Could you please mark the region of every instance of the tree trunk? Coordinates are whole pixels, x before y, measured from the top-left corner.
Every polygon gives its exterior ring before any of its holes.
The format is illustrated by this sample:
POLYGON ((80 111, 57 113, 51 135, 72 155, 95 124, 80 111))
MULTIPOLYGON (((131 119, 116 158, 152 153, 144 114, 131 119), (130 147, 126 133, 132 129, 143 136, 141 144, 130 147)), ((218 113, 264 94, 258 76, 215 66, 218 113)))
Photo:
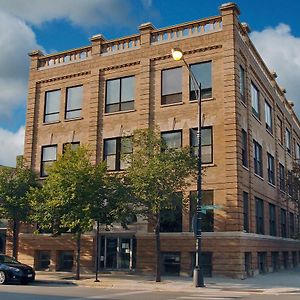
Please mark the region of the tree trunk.
POLYGON ((18 220, 14 220, 13 223, 13 251, 12 256, 16 258, 17 260, 18 256, 19 240, 19 222, 18 220))
POLYGON ((76 245, 77 247, 76 252, 77 250, 76 257, 76 275, 75 279, 78 280, 80 280, 80 260, 81 244, 81 232, 77 232, 76 235, 76 245))
POLYGON ((156 217, 155 237, 156 243, 156 278, 156 282, 161 282, 161 255, 160 238, 160 217, 159 213, 156 217))

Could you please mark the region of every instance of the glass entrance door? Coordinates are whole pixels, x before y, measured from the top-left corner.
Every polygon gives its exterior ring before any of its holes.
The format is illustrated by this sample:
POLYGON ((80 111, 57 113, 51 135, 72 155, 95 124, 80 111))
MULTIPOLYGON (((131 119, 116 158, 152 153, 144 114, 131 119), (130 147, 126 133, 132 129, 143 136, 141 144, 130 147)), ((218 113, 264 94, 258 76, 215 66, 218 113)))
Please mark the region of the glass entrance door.
POLYGON ((106 268, 111 269, 115 269, 117 268, 118 246, 118 239, 116 238, 107 238, 106 241, 106 268))
POLYGON ((120 265, 121 269, 129 269, 130 267, 131 248, 130 241, 132 239, 126 238, 121 238, 120 241, 121 246, 120 249, 120 265))

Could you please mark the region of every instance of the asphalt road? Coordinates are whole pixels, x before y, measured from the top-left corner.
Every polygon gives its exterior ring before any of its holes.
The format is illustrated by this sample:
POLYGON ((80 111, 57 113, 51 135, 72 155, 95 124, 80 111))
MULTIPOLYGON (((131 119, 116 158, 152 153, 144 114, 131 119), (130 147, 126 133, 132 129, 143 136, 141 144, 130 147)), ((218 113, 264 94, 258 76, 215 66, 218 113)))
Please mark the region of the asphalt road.
POLYGON ((0 299, 5 300, 85 300, 155 300, 232 300, 244 299, 251 300, 283 300, 300 300, 300 294, 272 294, 266 295, 252 294, 248 291, 225 291, 208 289, 186 292, 180 292, 144 290, 128 290, 81 287, 65 285, 59 285, 55 286, 49 285, 31 285, 27 286, 17 285, 5 285, 0 287, 0 299))

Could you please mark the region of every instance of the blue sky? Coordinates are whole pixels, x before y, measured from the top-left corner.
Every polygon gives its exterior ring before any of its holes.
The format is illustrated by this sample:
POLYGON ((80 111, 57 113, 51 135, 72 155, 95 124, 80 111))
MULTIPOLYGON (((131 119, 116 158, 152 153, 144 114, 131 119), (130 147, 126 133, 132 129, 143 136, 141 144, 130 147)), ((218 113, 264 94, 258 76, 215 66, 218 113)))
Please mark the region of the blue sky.
MULTIPOLYGON (((89 38, 95 34, 102 33, 107 39, 111 39, 137 33, 139 24, 150 21, 158 28, 211 16, 218 15, 220 5, 226 1, 211 0, 207 1, 194 0, 69 0, 0 0, 0 88, 3 92, 0 96, 0 164, 14 165, 14 155, 22 153, 24 131, 29 59, 26 54, 31 50, 39 48, 48 53, 75 48, 89 44, 89 38)), ((244 0, 235 1, 241 10, 240 20, 249 24, 252 31, 251 37, 270 69, 275 69, 279 75, 278 82, 287 88, 287 97, 295 102, 295 110, 300 113, 300 90, 299 86, 300 78, 300 25, 299 21, 300 1, 296 0, 249 1, 244 0)))

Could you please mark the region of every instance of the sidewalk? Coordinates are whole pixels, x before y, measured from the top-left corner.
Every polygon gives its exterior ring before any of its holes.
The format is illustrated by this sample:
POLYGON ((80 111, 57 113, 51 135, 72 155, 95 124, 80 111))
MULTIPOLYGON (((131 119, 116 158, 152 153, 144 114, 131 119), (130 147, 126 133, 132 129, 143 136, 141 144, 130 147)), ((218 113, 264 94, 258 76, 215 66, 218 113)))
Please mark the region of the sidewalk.
MULTIPOLYGON (((95 274, 82 274, 80 280, 75 280, 74 273, 58 272, 46 272, 36 271, 36 284, 50 284, 55 285, 66 284, 75 286, 79 286, 105 288, 128 289, 141 290, 165 290, 174 291, 195 289, 193 286, 192 278, 188 277, 162 277, 162 282, 156 283, 153 276, 137 275, 115 273, 109 274, 100 272, 98 277, 101 282, 94 282, 95 278, 95 274)), ((253 278, 248 278, 244 280, 221 277, 205 278, 206 289, 238 291, 245 291, 261 293, 272 293, 276 292, 280 293, 285 292, 300 291, 300 266, 293 269, 259 275, 253 278)))

